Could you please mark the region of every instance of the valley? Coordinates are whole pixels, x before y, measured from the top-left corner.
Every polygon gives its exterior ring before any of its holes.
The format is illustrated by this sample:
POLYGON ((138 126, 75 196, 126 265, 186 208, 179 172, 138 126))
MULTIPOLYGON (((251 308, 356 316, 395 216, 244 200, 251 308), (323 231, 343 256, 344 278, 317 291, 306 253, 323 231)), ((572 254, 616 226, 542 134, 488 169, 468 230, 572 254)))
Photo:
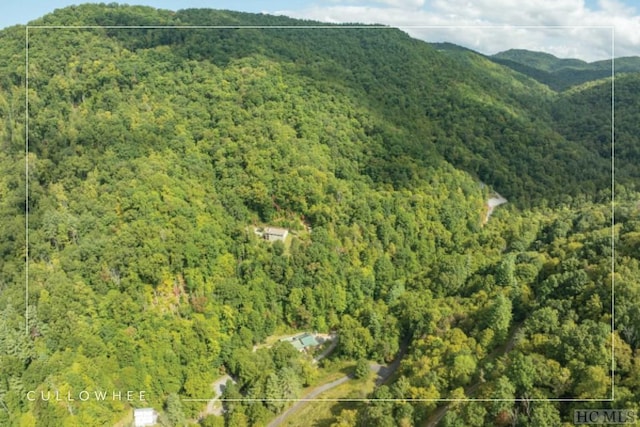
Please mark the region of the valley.
POLYGON ((360 28, 302 21, 287 17, 208 9, 163 10, 140 6, 89 4, 59 9, 29 23, 29 64, 25 67, 25 26, 1 29, 0 33, 0 425, 49 427, 122 425, 132 421, 135 409, 152 408, 162 426, 213 426, 320 425, 330 427, 383 426, 546 426, 572 422, 573 411, 591 399, 604 408, 640 409, 640 309, 640 220, 638 183, 640 75, 631 58, 616 79, 598 74, 604 65, 581 63, 575 80, 557 72, 568 62, 541 53, 518 50, 490 57, 454 45, 425 43, 395 28, 360 28), (144 390, 145 402, 30 400, 29 396, 97 390, 144 390), (615 96, 615 130, 612 121, 612 89, 615 96))

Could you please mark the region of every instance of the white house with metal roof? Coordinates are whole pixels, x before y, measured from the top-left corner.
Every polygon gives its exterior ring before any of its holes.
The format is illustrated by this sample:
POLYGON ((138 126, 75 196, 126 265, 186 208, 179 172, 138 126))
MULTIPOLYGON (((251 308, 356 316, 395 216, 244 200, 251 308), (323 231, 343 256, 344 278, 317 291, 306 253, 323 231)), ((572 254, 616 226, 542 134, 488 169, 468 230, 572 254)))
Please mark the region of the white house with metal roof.
POLYGON ((142 427, 153 426, 157 424, 158 414, 153 408, 138 408, 134 410, 134 427, 142 427))

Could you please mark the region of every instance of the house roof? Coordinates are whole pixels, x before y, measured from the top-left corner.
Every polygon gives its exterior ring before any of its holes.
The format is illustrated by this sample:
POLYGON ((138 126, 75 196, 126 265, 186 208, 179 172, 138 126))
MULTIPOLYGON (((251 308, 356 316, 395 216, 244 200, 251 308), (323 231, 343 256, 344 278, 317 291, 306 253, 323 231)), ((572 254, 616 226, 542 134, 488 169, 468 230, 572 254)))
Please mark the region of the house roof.
POLYGON ((300 340, 292 340, 294 341, 290 341, 290 342, 294 347, 296 350, 300 350, 304 348, 305 347, 300 340))
POLYGON ((287 233, 288 233, 288 229, 275 227, 268 227, 265 229, 265 233, 270 234, 279 235, 283 235, 287 233))
POLYGON ((320 344, 318 342, 313 335, 306 335, 301 337, 300 336, 299 342, 305 347, 312 346, 316 346, 320 344))
POLYGON ((320 345, 320 344, 317 340, 314 335, 307 332, 296 336, 281 339, 280 341, 286 341, 291 343, 297 350, 301 350, 307 347, 312 347, 320 345))

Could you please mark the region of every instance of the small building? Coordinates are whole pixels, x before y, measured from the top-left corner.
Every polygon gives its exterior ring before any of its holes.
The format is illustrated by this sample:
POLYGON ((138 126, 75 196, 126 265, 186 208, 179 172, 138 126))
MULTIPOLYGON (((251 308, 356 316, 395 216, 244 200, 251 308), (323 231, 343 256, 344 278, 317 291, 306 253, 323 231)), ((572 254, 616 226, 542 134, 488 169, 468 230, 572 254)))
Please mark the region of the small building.
POLYGON ((263 233, 264 239, 272 242, 280 240, 284 242, 288 234, 288 229, 281 228, 275 227, 266 227, 263 233))
POLYGON ((158 414, 153 408, 139 408, 134 410, 134 427, 140 427, 153 426, 157 424, 158 414))
POLYGON ((305 333, 300 335, 288 338, 282 339, 282 341, 286 341, 291 343, 297 351, 303 351, 309 348, 318 346, 320 344, 312 333, 305 333))
POLYGON ((303 334, 299 339, 300 343, 302 344, 303 348, 314 347, 318 346, 320 344, 312 334, 303 334))

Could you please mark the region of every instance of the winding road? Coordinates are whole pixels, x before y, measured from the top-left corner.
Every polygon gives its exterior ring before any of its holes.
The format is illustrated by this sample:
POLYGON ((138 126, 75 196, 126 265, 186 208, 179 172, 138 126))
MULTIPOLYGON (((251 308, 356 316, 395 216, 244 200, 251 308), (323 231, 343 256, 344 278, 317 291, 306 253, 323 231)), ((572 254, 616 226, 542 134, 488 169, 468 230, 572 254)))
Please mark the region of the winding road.
POLYGON ((303 399, 297 401, 289 408, 282 413, 268 424, 268 427, 274 427, 278 426, 291 414, 301 408, 304 404, 308 403, 308 399, 313 399, 319 395, 324 392, 340 385, 346 382, 352 378, 349 376, 345 376, 331 382, 318 387, 306 395, 301 398, 303 399))
POLYGON ((232 377, 228 375, 224 375, 214 382, 211 386, 214 391, 214 397, 208 401, 205 410, 201 412, 198 416, 198 420, 200 420, 211 414, 219 416, 222 415, 223 410, 221 406, 216 407, 215 404, 221 396, 228 380, 237 383, 232 377))
POLYGON ((508 202, 507 199, 506 199, 496 192, 495 194, 488 199, 487 203, 487 207, 488 209, 483 223, 485 224, 487 223, 495 208, 495 207, 499 206, 508 202))
MULTIPOLYGON (((290 407, 269 423, 267 427, 277 427, 290 415, 298 410, 312 399, 323 393, 348 381, 353 378, 350 374, 320 386, 314 389, 309 393, 298 400, 290 407)), ((408 348, 409 340, 403 342, 395 359, 387 365, 383 365, 376 363, 370 363, 370 369, 377 374, 376 385, 381 385, 396 371, 408 348)))

